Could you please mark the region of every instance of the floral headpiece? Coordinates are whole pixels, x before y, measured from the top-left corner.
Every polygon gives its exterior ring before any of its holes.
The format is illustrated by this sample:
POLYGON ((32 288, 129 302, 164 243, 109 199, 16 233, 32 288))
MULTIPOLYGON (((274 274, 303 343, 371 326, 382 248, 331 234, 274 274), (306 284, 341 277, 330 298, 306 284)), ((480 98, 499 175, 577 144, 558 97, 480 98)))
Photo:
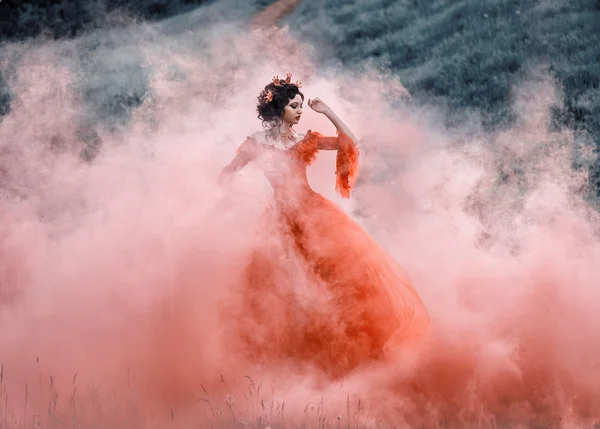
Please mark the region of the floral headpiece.
MULTIPOLYGON (((302 83, 299 81, 297 81, 293 84, 291 82, 292 74, 287 72, 285 80, 281 80, 278 75, 274 76, 272 80, 273 84, 277 87, 282 85, 283 83, 295 85, 298 89, 302 87, 302 83)), ((263 90, 258 97, 260 102, 270 103, 273 99, 273 93, 269 90, 263 90)))
MULTIPOLYGON (((277 75, 273 77, 273 84, 276 86, 280 86, 283 82, 279 79, 278 75, 277 75)), ((292 73, 287 73, 286 75, 286 79, 283 81, 287 84, 291 84, 291 81, 292 73)), ((300 81, 296 81, 294 85, 300 88, 302 87, 302 83, 300 81)))
POLYGON ((271 102, 273 98, 273 95, 271 91, 270 90, 266 91, 264 89, 260 94, 259 99, 267 103, 271 102))

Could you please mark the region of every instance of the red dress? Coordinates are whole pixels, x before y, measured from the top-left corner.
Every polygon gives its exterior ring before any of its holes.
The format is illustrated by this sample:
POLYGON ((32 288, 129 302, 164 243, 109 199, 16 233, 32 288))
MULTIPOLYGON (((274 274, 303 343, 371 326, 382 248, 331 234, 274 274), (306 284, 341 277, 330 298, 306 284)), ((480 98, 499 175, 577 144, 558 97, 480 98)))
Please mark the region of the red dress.
POLYGON ((342 376, 364 363, 384 358, 389 347, 401 347, 405 342, 421 338, 428 331, 429 319, 426 309, 401 268, 384 249, 339 207, 310 188, 305 169, 315 158, 319 149, 337 149, 336 190, 347 199, 359 173, 359 151, 346 134, 339 133, 337 137, 328 137, 309 131, 303 139, 287 150, 278 149, 249 138, 238 149, 238 163, 257 162, 274 190, 274 205, 266 213, 241 283, 239 316, 235 336, 239 350, 254 362, 290 361, 312 365, 331 377, 342 376))

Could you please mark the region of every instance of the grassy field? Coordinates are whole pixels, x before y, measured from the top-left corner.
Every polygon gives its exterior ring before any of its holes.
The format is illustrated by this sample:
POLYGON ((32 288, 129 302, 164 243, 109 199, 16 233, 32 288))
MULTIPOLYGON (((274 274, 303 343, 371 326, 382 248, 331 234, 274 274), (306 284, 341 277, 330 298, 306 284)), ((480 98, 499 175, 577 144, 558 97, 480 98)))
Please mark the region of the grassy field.
MULTIPOLYGON (((418 103, 446 106, 448 124, 454 124, 475 113, 481 116, 481 121, 488 130, 510 126, 515 117, 511 107, 511 87, 532 67, 543 67, 564 89, 564 103, 555 106, 553 127, 570 127, 579 135, 593 139, 597 147, 600 143, 600 5, 594 0, 569 1, 501 0, 401 0, 361 0, 350 2, 339 0, 305 0, 286 22, 297 35, 319 46, 317 56, 322 63, 340 61, 347 67, 358 67, 370 61, 397 74, 418 103)), ((596 190, 600 190, 600 168, 596 167, 592 180, 596 190)))
MULTIPOLYGON (((588 135, 600 145, 600 8, 595 0, 571 2, 556 0, 542 2, 535 0, 434 0, 361 0, 350 2, 342 0, 304 0, 292 15, 285 20, 295 34, 318 47, 316 57, 323 64, 340 62, 347 67, 358 67, 362 64, 373 63, 398 75, 418 103, 446 107, 448 125, 452 125, 473 114, 480 115, 482 124, 488 128, 509 127, 514 117, 511 107, 511 88, 530 67, 541 66, 556 79, 564 90, 564 102, 554 108, 554 127, 569 127, 581 135, 588 135)), ((0 40, 14 40, 37 34, 44 28, 55 37, 70 37, 94 26, 95 2, 53 2, 33 2, 17 7, 15 2, 2 2, 0 8, 3 24, 0 40)), ((172 16, 198 6, 198 1, 186 1, 168 5, 164 2, 127 2, 114 0, 106 3, 103 10, 123 7, 133 16, 143 19, 154 19, 172 16)), ((107 103, 106 109, 116 108, 115 115, 121 115, 120 106, 136 106, 140 99, 117 89, 112 103, 107 103)), ((0 71, 0 115, 9 110, 10 92, 0 71)), ((270 0, 253 0, 247 8, 257 10, 274 2, 270 0)), ((596 187, 600 188, 600 166, 593 180, 596 187)), ((143 94, 143 88, 132 92, 143 94)))
MULTIPOLYGON (((562 0, 541 1, 533 0, 434 0, 360 0, 349 2, 342 0, 304 0, 292 15, 285 20, 295 34, 317 47, 316 56, 323 65, 340 62, 346 67, 358 67, 366 63, 375 64, 398 75, 417 103, 445 107, 447 125, 454 125, 475 114, 487 130, 510 126, 515 116, 511 106, 511 88, 532 67, 540 67, 555 78, 564 91, 564 101, 555 106, 553 126, 557 129, 568 127, 582 137, 588 137, 600 145, 600 6, 596 0, 569 2, 562 0)), ((1 29, 0 40, 15 40, 38 34, 44 29, 54 37, 72 37, 103 22, 97 4, 93 2, 55 2, 0 3, 1 29)), ((120 6, 139 19, 156 19, 168 17, 198 6, 199 1, 167 2, 127 2, 114 0, 106 3, 102 10, 109 11, 120 6)), ((128 110, 138 105, 144 90, 136 83, 134 91, 116 88, 111 92, 113 101, 102 100, 107 115, 122 116, 122 105, 128 110)), ((2 78, 0 69, 0 115, 9 111, 10 89, 2 78)), ((591 180, 596 193, 600 191, 600 166, 595 166, 591 180)), ((253 0, 247 8, 257 10, 274 2, 270 0, 253 0)))
MULTIPOLYGON (((421 0, 361 0, 350 2, 342 0, 305 0, 285 22, 298 36, 318 46, 317 56, 322 63, 340 61, 346 66, 355 66, 370 61, 397 73, 415 98, 424 103, 444 103, 459 117, 476 111, 481 113, 484 124, 491 127, 509 123, 512 117, 510 106, 510 88, 523 71, 532 65, 541 64, 561 83, 565 91, 565 104, 556 108, 556 125, 591 133, 598 142, 600 137, 600 7, 596 0, 569 2, 562 0, 543 2, 535 0, 437 0, 428 2, 421 0)), ((111 0, 100 9, 95 2, 0 2, 0 41, 20 40, 45 31, 55 38, 70 37, 94 27, 94 19, 100 19, 104 12, 119 8, 140 19, 156 19, 169 17, 213 1, 202 0, 176 2, 111 0)), ((253 0, 248 7, 257 10, 269 4, 274 0, 253 0)), ((7 98, 5 85, 0 84, 0 101, 7 98)))
POLYGON ((93 1, 58 0, 37 0, 25 2, 14 0, 6 0, 0 3, 0 40, 24 40, 31 37, 37 36, 43 32, 56 39, 74 37, 92 28, 102 26, 107 13, 120 10, 135 18, 143 20, 158 20, 189 11, 213 0, 178 0, 174 1, 162 0, 149 1, 145 0, 106 0, 101 2, 93 1))

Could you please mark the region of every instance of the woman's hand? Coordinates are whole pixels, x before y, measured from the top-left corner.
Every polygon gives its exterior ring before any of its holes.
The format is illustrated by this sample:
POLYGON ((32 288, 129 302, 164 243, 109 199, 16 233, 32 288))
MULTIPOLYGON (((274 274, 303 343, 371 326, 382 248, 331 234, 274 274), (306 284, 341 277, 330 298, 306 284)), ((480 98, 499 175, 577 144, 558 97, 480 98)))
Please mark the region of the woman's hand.
POLYGON ((323 114, 329 119, 339 132, 345 133, 352 141, 354 145, 358 145, 358 141, 355 136, 349 128, 343 122, 331 109, 329 106, 318 98, 308 99, 308 105, 315 111, 319 113, 323 114))
POLYGON ((318 98, 313 98, 315 99, 309 99, 308 102, 309 107, 310 107, 315 111, 319 113, 325 114, 331 112, 331 110, 329 106, 318 98))

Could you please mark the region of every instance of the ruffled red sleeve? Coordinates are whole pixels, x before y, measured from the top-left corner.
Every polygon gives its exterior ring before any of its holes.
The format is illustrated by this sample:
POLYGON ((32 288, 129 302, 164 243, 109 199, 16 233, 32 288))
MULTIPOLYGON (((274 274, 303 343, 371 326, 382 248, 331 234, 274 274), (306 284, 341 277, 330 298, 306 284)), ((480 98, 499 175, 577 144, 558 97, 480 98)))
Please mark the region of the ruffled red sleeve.
POLYGON ((359 171, 359 151, 349 136, 344 133, 338 132, 337 137, 326 137, 317 132, 308 131, 306 136, 302 143, 295 147, 297 156, 308 165, 313 162, 320 148, 337 148, 336 165, 336 180, 335 189, 343 198, 349 198, 351 190, 354 186, 358 177, 359 171))
POLYGON ((338 139, 339 147, 337 151, 336 162, 336 190, 343 198, 349 198, 351 190, 354 186, 358 177, 360 169, 359 162, 359 151, 358 149, 349 136, 343 133, 338 133, 338 139))
POLYGON ((306 164, 309 165, 314 161, 319 150, 319 146, 318 145, 319 141, 322 136, 318 133, 312 132, 309 130, 304 138, 301 143, 297 144, 293 149, 297 158, 298 158, 306 164))

